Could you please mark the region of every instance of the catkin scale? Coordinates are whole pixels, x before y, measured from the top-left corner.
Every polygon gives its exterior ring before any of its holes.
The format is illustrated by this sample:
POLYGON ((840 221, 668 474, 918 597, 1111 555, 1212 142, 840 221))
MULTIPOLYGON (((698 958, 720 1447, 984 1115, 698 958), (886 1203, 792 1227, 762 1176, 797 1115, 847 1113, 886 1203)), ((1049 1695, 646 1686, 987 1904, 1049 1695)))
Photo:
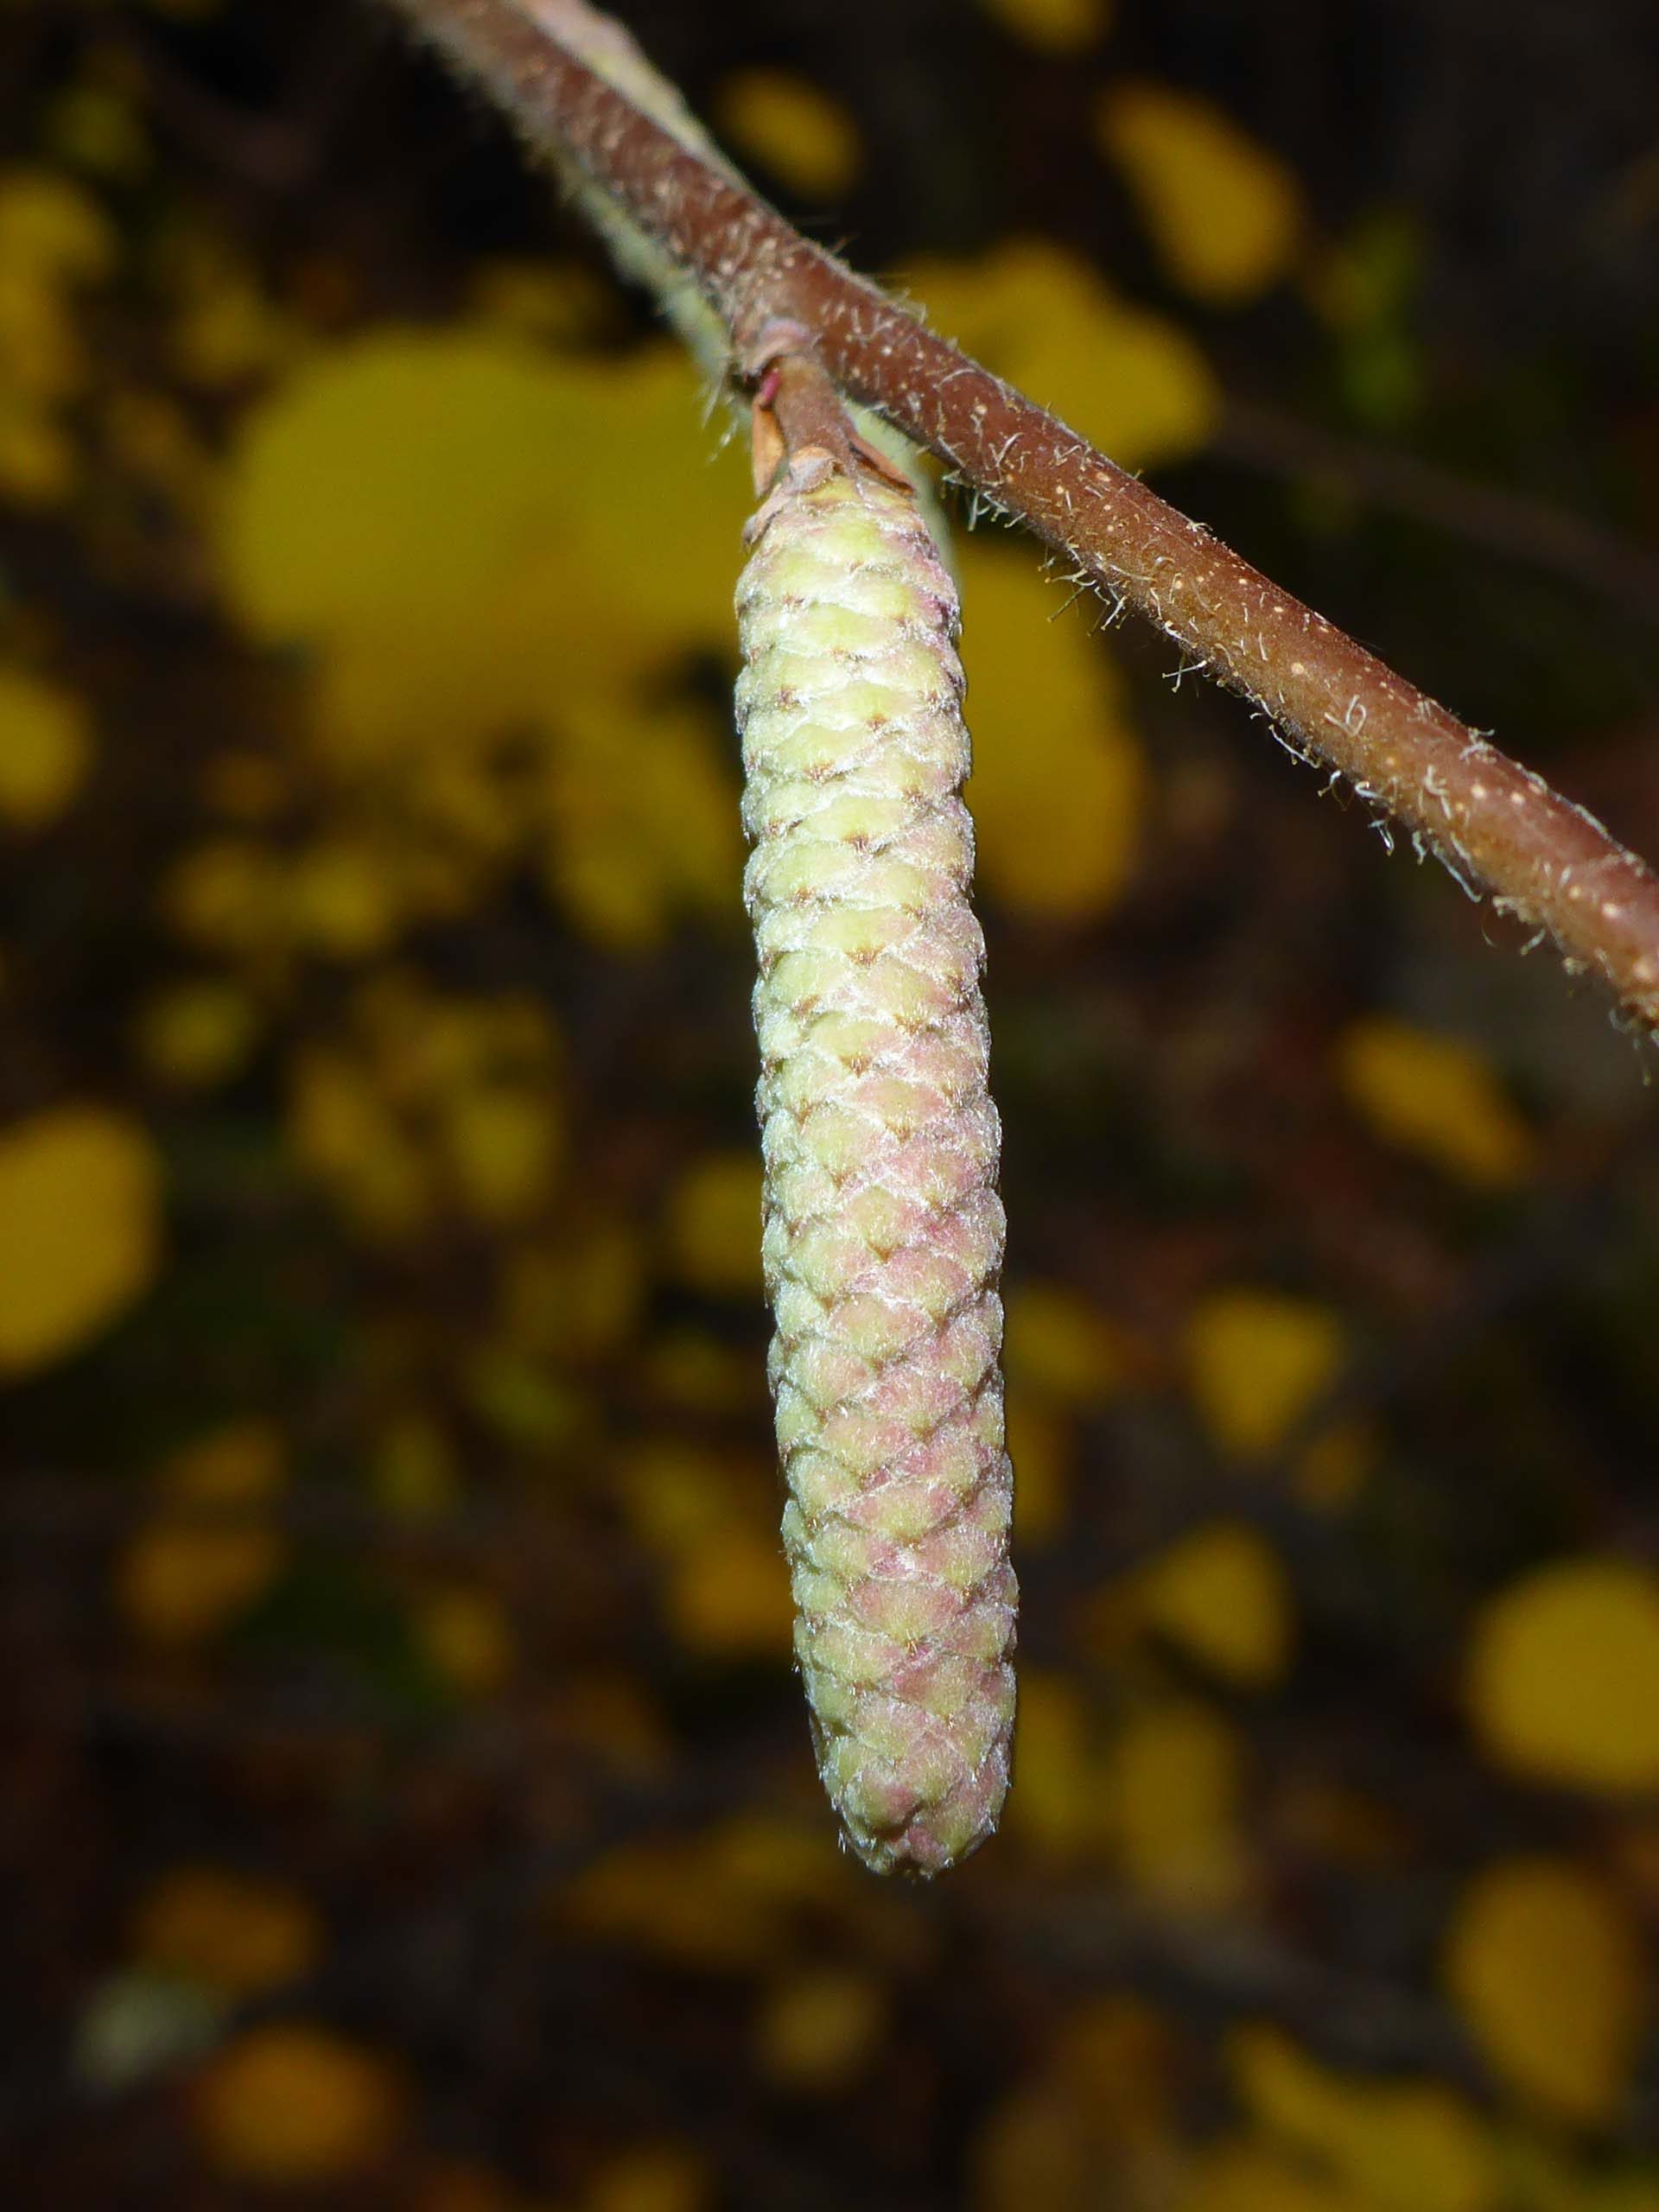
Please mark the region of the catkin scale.
POLYGON ((776 1326, 768 1364, 788 1498, 782 1524, 796 1606, 796 1643, 823 1778, 853 1849, 875 1872, 938 1872, 962 1859, 993 1833, 1008 1782, 1016 1588, 1008 1555, 1012 1473, 1004 1443, 998 1281, 1005 1225, 995 1183, 1001 1128, 987 1090, 988 1032, 980 985, 983 941, 969 906, 973 830, 959 791, 969 770, 954 588, 911 493, 812 450, 794 456, 757 518, 737 601, 744 664, 738 690, 751 853, 744 884, 760 963, 754 1000, 765 1178, 763 1260, 776 1326))

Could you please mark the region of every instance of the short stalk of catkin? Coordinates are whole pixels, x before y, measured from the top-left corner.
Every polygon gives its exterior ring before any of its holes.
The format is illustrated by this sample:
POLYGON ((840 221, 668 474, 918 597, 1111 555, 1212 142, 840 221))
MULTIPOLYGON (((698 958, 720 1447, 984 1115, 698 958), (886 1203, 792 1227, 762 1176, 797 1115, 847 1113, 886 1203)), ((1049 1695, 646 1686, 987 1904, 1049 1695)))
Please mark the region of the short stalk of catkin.
POLYGON ((995 1186, 1001 1128, 988 1094, 982 938, 969 903, 974 841, 960 790, 969 770, 955 588, 911 493, 873 469, 811 449, 793 455, 756 518, 737 600, 744 662, 738 690, 751 853, 744 883, 760 959, 754 1002, 765 1173, 763 1255, 775 1326, 769 1365, 787 1499, 782 1527, 796 1605, 795 1644, 823 1778, 854 1852, 876 1872, 938 1873, 966 1857, 994 1831, 1009 1780, 1016 1588, 1008 1554, 1013 1474, 1005 1448, 998 1284, 1006 1224, 995 1186))

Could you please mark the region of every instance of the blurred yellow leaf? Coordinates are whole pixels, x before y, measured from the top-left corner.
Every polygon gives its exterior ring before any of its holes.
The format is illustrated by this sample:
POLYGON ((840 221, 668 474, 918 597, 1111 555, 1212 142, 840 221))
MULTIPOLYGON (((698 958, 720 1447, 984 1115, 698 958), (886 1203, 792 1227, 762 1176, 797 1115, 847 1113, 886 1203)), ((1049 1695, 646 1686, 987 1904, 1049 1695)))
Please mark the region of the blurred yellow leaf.
MULTIPOLYGON (((255 635, 317 646, 325 657, 318 739, 343 757, 368 762, 557 718, 579 700, 601 702, 608 715, 670 657, 729 648, 731 578, 745 497, 736 470, 708 467, 690 370, 666 344, 605 361, 551 359, 499 331, 378 334, 318 360, 250 416, 232 470, 225 554, 233 597, 255 635)), ((616 760, 618 783, 646 781, 639 763, 616 760)))
POLYGON ((727 1524, 736 1512, 730 1458, 670 1434, 643 1439, 623 1455, 617 1468, 616 1489, 633 1528, 644 1541, 670 1555, 701 1542, 727 1524))
POLYGON ((67 1106, 0 1131, 0 1376, 29 1372, 67 1357, 105 1329, 149 1287, 159 1267, 162 1239, 160 1163, 145 1130, 126 1116, 93 1106, 67 1106))
POLYGON ((434 1670, 450 1688, 466 1696, 487 1696, 499 1690, 512 1675, 516 1658, 516 1641, 512 1622, 500 1601, 490 1592, 454 1584, 426 1596, 416 1607, 415 1627, 419 1645, 434 1670))
POLYGON ((702 2158, 693 2150, 666 2144, 636 2147, 607 2162, 594 2181, 584 2200, 584 2212, 704 2212, 713 2199, 712 2178, 702 2158))
POLYGON ((376 1440, 372 1465, 375 1496, 385 1508, 398 1517, 416 1521, 434 1517, 454 1503, 458 1487, 454 1452, 441 1425, 419 1413, 407 1412, 391 1419, 376 1440))
POLYGON ((1506 1859, 1487 1867, 1466 1890, 1455 1910, 1444 1971, 1449 1993, 1491 2068, 1515 2095, 1572 2123, 1591 2126, 1610 2123, 1625 2095, 1649 2005, 1641 1931, 1614 1891, 1590 1870, 1565 1859, 1533 1857, 1506 1859))
POLYGON ((114 237, 98 204, 64 177, 47 170, 14 169, 0 172, 0 491, 21 506, 49 505, 67 497, 74 487, 78 459, 61 411, 88 380, 90 359, 73 321, 72 291, 107 274, 114 258, 114 237))
POLYGON ((407 2212, 533 2212, 506 2181, 486 2167, 472 2162, 446 2159, 423 2176, 416 2196, 407 2202, 407 2212))
POLYGON ((67 499, 76 486, 77 458, 72 441, 50 417, 0 385, 0 488, 12 504, 23 508, 47 508, 67 499))
POLYGON ((566 1361, 601 1357, 628 1345, 637 1327, 647 1289, 646 1249, 643 1235, 630 1221, 605 1217, 567 1231, 568 1241, 547 1246, 533 1244, 506 1255, 501 1286, 501 1315, 505 1332, 525 1351, 566 1361))
POLYGON ((15 668, 0 667, 0 821, 29 830, 45 827, 66 810, 82 785, 92 759, 88 718, 81 701, 61 687, 15 668))
POLYGON ((394 1237, 415 1232, 428 1221, 435 1204, 433 1169, 412 1140, 402 1133, 361 1068, 343 1054, 310 1046, 297 1053, 290 1071, 289 1141, 298 1160, 317 1176, 355 1225, 372 1236, 394 1237))
POLYGON ((18 168, 0 174, 0 280, 22 274, 90 283, 110 273, 116 257, 116 236, 97 201, 71 181, 54 171, 18 168))
POLYGON ((677 1637, 692 1649, 728 1658, 750 1657, 786 1662, 791 1648, 792 1614, 788 1577, 779 1539, 733 1522, 718 1527, 678 1548, 670 1567, 667 1596, 668 1621, 677 1637))
POLYGON ((1096 42, 1109 28, 1112 16, 1112 0, 979 0, 982 9, 1012 35, 1039 51, 1058 54, 1073 53, 1096 42))
POLYGON ((1020 1669, 1018 1734, 1018 1784, 1010 1796, 1006 1818, 1010 1832, 1046 1857, 1065 1862, 1084 1858, 1101 1847, 1109 1822, 1103 1792, 1105 1764, 1093 1740, 1088 1712, 1074 1683, 1055 1672, 1027 1665, 1020 1669))
POLYGON ((284 891, 289 919, 300 939, 326 955, 346 959, 360 958, 387 949, 396 939, 402 918, 392 880, 381 857, 364 843, 336 836, 310 845, 292 856, 284 891))
POLYGON ((1327 1308, 1269 1291, 1239 1287, 1212 1294, 1198 1303, 1187 1318, 1184 1346, 1192 1392, 1200 1417, 1220 1452, 1243 1460, 1270 1454, 1333 1382, 1345 1358, 1346 1335, 1339 1318, 1327 1308))
POLYGON ((728 1414, 754 1408, 765 1395, 763 1370, 751 1354, 702 1331, 677 1327, 669 1330, 646 1348, 645 1371, 652 1394, 670 1406, 702 1414, 728 1414))
POLYGON ((843 105, 808 79, 785 69, 754 67, 731 73, 716 89, 713 116, 719 130, 742 158, 758 162, 799 197, 833 201, 845 194, 856 181, 862 161, 857 127, 843 105))
POLYGON ((250 996, 232 982, 206 979, 166 985, 149 995, 140 1007, 135 1023, 135 1044, 149 1072, 181 1088, 207 1088, 231 1079, 244 1068, 258 1038, 259 1014, 250 996))
POLYGON ((251 1421, 216 1431, 175 1455, 162 1472, 162 1489, 186 1511, 169 1514, 163 1508, 130 1542, 117 1562, 115 1599, 129 1625, 157 1643, 182 1647, 220 1632, 262 1598, 280 1573, 286 1556, 286 1541, 263 1516, 241 1510, 272 1496, 285 1478, 286 1450, 278 1432, 251 1421))
POLYGON ((1507 1188, 1533 1171, 1536 1164, 1535 1141, 1487 1062, 1470 1046, 1386 1016, 1372 1016, 1351 1024, 1337 1042, 1337 1065, 1349 1102, 1382 1141, 1417 1155, 1477 1188, 1507 1188))
POLYGON ((473 280, 472 298, 480 319, 543 345, 569 346, 588 344, 613 334, 620 322, 615 290, 596 270, 572 261, 550 263, 540 257, 528 260, 498 258, 482 264, 473 280))
POLYGON ((1167 1548, 1135 1578, 1135 1603, 1139 1618, 1226 1681, 1245 1688, 1269 1688, 1282 1680, 1289 1664, 1294 1626, 1287 1577, 1277 1554, 1256 1532, 1240 1524, 1217 1521, 1198 1529, 1167 1548))
POLYGON ((149 135, 130 97, 115 87, 85 80, 67 86, 51 105, 45 135, 53 153, 67 167, 81 168, 92 175, 127 184, 142 176, 150 160, 149 135))
POLYGON ((1659 1788, 1659 1585, 1645 1569, 1624 1560, 1591 1556, 1559 1561, 1531 1573, 1487 1604, 1474 1628, 1468 1665, 1467 1695, 1473 1725, 1487 1752, 1501 1764, 1535 1779, 1610 1794, 1659 1788))
POLYGON ((981 2212, 1020 2212, 1039 2204, 1045 2212, 1149 2212, 1169 2204, 1183 2164, 1171 2113, 1174 2038, 1167 2023, 1147 2005, 1116 1992, 1085 2003, 1064 2021, 1040 2070, 999 2103, 976 2147, 974 2203, 981 2212))
MULTIPOLYGON (((1139 468, 1183 457, 1204 443, 1213 424, 1219 399, 1210 370, 1194 341, 1173 322, 1115 296, 1094 267, 1056 242, 1029 238, 1007 240, 973 260, 925 262, 909 271, 910 285, 934 326, 1096 444, 1122 467, 1139 468)), ((971 604, 965 635, 971 647, 976 617, 971 604)), ((1027 562, 1014 565, 1022 575, 1029 572, 1027 562)))
POLYGON ((1373 2080, 1329 2071, 1307 2056, 1277 2026, 1241 2026, 1228 2037, 1228 2053, 1243 2101, 1265 2128, 1287 2139, 1327 2169, 1329 2177, 1376 2212, 1497 2212, 1500 2196, 1496 2157, 1491 2139, 1465 2099, 1437 2082, 1373 2080))
POLYGON ((1101 148, 1125 175, 1165 270, 1175 283, 1205 303, 1231 307, 1249 302, 1287 273, 1300 243, 1305 218, 1300 186, 1287 167, 1207 100, 1195 94, 1154 82, 1117 79, 1102 94, 1096 113, 1101 148))
POLYGON ((1292 1478, 1295 1493, 1303 1503, 1319 1510, 1338 1511, 1352 1504, 1374 1471, 1382 1449, 1376 1426, 1362 1419, 1339 1419, 1320 1427, 1298 1453, 1292 1478))
POLYGON ((196 2085, 194 2115, 198 2137, 211 2164, 233 2180, 265 2187, 314 2186, 336 2181, 378 2163, 393 2147, 403 2125, 407 2100, 403 2082, 393 2063, 321 2026, 292 2022, 256 2027, 241 2035, 204 2070, 196 2085))
POLYGON ((471 1087, 454 1102, 444 1121, 444 1147, 467 1211, 486 1223, 505 1224, 531 1212, 549 1192, 563 1154, 563 1104, 553 1096, 505 1084, 471 1087))
POLYGON ((760 1294, 761 1166, 756 1152, 712 1153, 696 1160, 680 1177, 669 1196, 664 1228, 669 1263, 676 1278, 709 1296, 756 1299, 760 1294))
POLYGON ((1028 562, 970 542, 962 548, 964 663, 969 683, 975 764, 967 794, 976 827, 979 880, 985 892, 1026 921, 1065 925, 1092 921, 1117 902, 1136 857, 1147 795, 1141 750, 1128 723, 1120 677, 1085 626, 1028 562))
POLYGON ((688 1841, 652 1841, 619 1844, 597 1859, 565 1889, 563 1916, 587 1936, 658 1953, 700 1969, 741 1973, 776 1965, 785 1947, 789 1920, 784 1902, 753 1879, 741 1878, 711 1853, 688 1841))
POLYGON ((213 234, 197 221, 165 239, 159 258, 175 304, 170 349, 178 372, 186 384, 215 393, 248 385, 274 373, 294 358, 305 343, 302 327, 266 292, 260 270, 237 242, 213 234))
POLYGON ((760 2071, 787 2094, 830 2096, 842 2093, 868 2064, 885 2031, 888 2009, 881 1986, 868 1974, 850 1968, 821 1967, 789 1978, 770 1990, 755 2024, 755 2044, 760 2071))
POLYGON ((1051 1543, 1062 1531, 1067 1518, 1074 1474, 1074 1442, 1070 1422, 1050 1414, 1033 1403, 1029 1395, 1016 1389, 1008 1400, 1006 1415, 1007 1448, 1016 1471, 1014 1509, 1015 1548, 1051 1543))
POLYGON ((348 1050, 317 1044, 302 1046, 290 1065, 290 1141, 298 1158, 322 1183, 350 1220, 371 1236, 393 1239, 416 1233, 444 1210, 495 1226, 532 1213, 550 1193, 563 1158, 564 1116, 562 1054, 550 1020, 535 1001, 517 993, 470 999, 437 995, 404 973, 381 973, 359 994, 352 1008, 348 1050))
POLYGON ((288 887, 279 857, 243 836, 212 836, 177 861, 163 885, 161 901, 169 925, 188 941, 211 951, 249 955, 266 951, 283 934, 288 887))
POLYGON ((1034 1391, 1064 1407, 1084 1408, 1111 1397, 1122 1387, 1128 1364, 1120 1333, 1109 1320, 1076 1293, 1059 1284, 1023 1279, 1008 1287, 1005 1301, 1004 1363, 1012 1388, 1034 1391))
POLYGON ((130 1941, 135 1957, 156 1971, 201 1984, 230 1996, 243 1997, 298 1980, 313 1970, 323 1950, 324 1931, 320 1916, 308 1899, 289 1886, 210 1866, 183 1866, 172 1870, 152 1885, 134 1911, 130 1941))
POLYGON ((737 796, 729 772, 719 757, 711 719, 702 708, 669 702, 598 713, 579 702, 562 719, 560 741, 550 768, 546 797, 551 824, 546 865, 548 887, 579 928, 608 950, 626 953, 658 944, 678 913, 734 923, 740 906, 741 861, 737 796))
POLYGON ((1176 2200, 1175 2212, 1369 2212, 1369 2202, 1340 2185, 1312 2177, 1304 2167, 1270 2145, 1247 2139, 1214 2146, 1201 2155, 1189 2181, 1176 2200))
POLYGON ((1237 1902, 1248 1881, 1248 1862, 1239 1823, 1244 1781, 1243 1748, 1236 1732, 1213 1710, 1192 1700, 1167 1700, 1129 1717, 1111 1747, 1107 1813, 1120 1862, 1133 1886, 1157 1903, 1184 1911, 1211 1912, 1237 1902))

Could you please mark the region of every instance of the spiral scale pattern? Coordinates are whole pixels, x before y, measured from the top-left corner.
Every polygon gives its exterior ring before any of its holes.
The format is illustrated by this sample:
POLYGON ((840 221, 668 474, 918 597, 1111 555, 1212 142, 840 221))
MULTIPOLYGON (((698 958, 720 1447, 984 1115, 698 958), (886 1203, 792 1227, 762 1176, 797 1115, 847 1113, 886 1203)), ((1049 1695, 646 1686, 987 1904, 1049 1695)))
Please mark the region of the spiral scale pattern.
POLYGON ((1006 1224, 995 1186, 1001 1125, 988 1095, 982 937, 970 907, 973 831, 960 791, 969 766, 954 587, 911 495, 868 470, 854 476, 813 453, 797 456, 757 517, 737 600, 744 663, 738 690, 751 853, 744 885, 760 960, 754 1001, 766 1186, 763 1254, 775 1325, 769 1366, 788 1501, 782 1524, 797 1611, 796 1643, 823 1778, 854 1851, 874 1871, 936 1874, 967 1856, 994 1831, 1009 1779, 1016 1587, 1008 1554, 1013 1472, 1005 1450, 998 1286, 1006 1224))

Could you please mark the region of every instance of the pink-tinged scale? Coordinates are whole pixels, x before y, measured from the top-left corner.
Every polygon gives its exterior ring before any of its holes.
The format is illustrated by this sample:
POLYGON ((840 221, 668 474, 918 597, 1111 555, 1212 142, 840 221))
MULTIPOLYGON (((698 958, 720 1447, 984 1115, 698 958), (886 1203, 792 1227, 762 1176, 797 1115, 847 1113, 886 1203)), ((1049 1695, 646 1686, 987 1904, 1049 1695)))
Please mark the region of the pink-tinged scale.
POLYGON ((755 996, 766 1197, 762 1250, 776 1326, 770 1365, 789 1501, 783 1527, 798 1609, 797 1644, 823 1777, 854 1850, 874 1871, 934 1874, 962 1859, 993 1833, 1007 1784, 1014 1704, 1014 1580, 1008 1557, 1012 1474, 1004 1444, 1001 1374, 1002 1211, 995 1192, 1001 1125, 987 1095, 982 936, 969 904, 974 839, 959 791, 969 760, 956 648, 957 595, 911 495, 870 469, 851 474, 810 452, 791 462, 759 515, 737 601, 746 665, 737 690, 747 777, 743 823, 755 846, 745 879, 761 970, 755 996))

